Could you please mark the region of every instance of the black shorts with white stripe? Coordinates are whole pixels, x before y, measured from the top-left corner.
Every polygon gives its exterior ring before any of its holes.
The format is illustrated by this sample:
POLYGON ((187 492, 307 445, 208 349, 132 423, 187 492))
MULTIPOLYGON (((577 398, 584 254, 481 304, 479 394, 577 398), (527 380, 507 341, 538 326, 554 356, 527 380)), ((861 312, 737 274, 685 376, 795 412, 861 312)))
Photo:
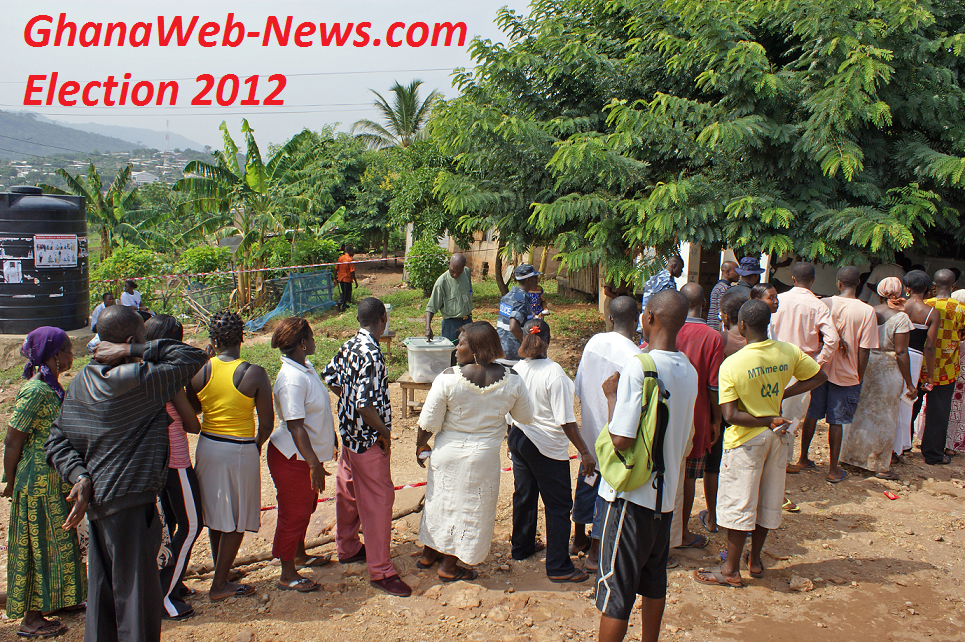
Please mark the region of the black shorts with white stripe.
POLYGON ((667 582, 666 564, 669 554, 672 513, 659 514, 652 510, 619 498, 605 504, 599 566, 596 587, 596 606, 605 616, 628 621, 638 594, 649 599, 662 599, 666 596, 667 582))

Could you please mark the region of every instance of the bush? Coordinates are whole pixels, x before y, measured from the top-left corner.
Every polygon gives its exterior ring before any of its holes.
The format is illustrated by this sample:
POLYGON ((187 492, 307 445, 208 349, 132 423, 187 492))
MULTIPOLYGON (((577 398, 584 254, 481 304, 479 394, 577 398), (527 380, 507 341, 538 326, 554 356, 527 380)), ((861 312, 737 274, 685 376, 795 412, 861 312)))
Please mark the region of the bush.
MULTIPOLYGON (((123 288, 123 281, 128 278, 151 277, 158 277, 163 257, 152 251, 128 245, 114 250, 110 257, 100 262, 90 274, 91 285, 90 287, 91 309, 100 303, 104 292, 110 290, 119 301, 123 288)), ((137 289, 141 292, 143 305, 150 307, 152 301, 156 300, 155 292, 161 284, 161 280, 157 278, 137 280, 137 289)))
MULTIPOLYGON (((189 274, 222 271, 228 270, 232 252, 230 248, 206 245, 188 249, 183 252, 175 267, 176 272, 180 274, 189 274)), ((206 286, 219 285, 224 285, 232 282, 232 277, 228 275, 215 277, 189 277, 189 280, 206 286)))
POLYGON ((437 278, 448 269, 450 254, 431 240, 420 240, 413 244, 406 258, 406 271, 410 287, 422 290, 425 295, 429 296, 437 278))
MULTIPOLYGON (((276 237, 269 240, 261 246, 259 253, 266 268, 278 268, 296 265, 308 265, 322 263, 332 263, 336 262, 340 253, 338 244, 329 239, 324 239, 308 236, 304 236, 297 240, 293 249, 291 242, 281 237, 276 237)), ((265 273, 265 278, 280 278, 288 275, 289 270, 279 270, 265 273)), ((335 270, 333 266, 332 271, 334 281, 335 270)))

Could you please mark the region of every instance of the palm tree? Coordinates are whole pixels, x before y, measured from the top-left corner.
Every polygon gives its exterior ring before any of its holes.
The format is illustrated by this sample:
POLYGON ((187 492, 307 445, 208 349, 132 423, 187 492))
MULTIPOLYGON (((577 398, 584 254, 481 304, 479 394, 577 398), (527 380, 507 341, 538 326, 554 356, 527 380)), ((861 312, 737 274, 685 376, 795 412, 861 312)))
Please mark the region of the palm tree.
POLYGON ((443 98, 439 91, 432 91, 424 101, 420 101, 418 89, 423 81, 414 79, 406 88, 396 82, 390 91, 395 94, 392 105, 378 92, 371 90, 378 99, 372 104, 381 112, 385 125, 366 119, 355 121, 351 131, 362 139, 373 149, 392 147, 407 147, 415 140, 421 139, 425 134, 424 127, 436 102, 443 98))
POLYGON ((122 247, 128 243, 142 247, 169 245, 169 241, 157 228, 160 223, 167 219, 168 215, 156 210, 144 209, 130 209, 137 199, 137 187, 125 192, 132 178, 132 169, 129 164, 119 172, 106 192, 102 192, 102 181, 94 164, 89 159, 86 179, 79 175, 73 176, 63 169, 58 169, 57 174, 66 182, 66 190, 45 184, 39 184, 44 193, 57 194, 69 194, 85 197, 88 224, 100 231, 102 260, 110 257, 114 247, 122 247))

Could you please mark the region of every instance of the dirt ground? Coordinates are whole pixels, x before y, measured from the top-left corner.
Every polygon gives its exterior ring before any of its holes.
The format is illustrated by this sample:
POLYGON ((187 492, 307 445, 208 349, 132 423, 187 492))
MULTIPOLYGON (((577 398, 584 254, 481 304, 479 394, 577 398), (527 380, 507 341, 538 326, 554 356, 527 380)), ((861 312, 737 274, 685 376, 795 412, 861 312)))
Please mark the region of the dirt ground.
MULTIPOLYGON (((858 473, 839 485, 826 483, 827 432, 822 424, 810 450, 819 468, 787 477, 787 495, 801 506, 801 513, 786 515, 782 527, 771 533, 764 550, 765 578, 754 580, 744 570, 745 588, 737 590, 698 585, 691 576, 694 568, 714 565, 725 544, 724 534, 706 534, 711 542, 705 549, 676 551, 681 567, 670 572, 663 640, 813 640, 818 641, 965 640, 965 453, 945 467, 925 466, 917 450, 894 468, 902 482, 884 481, 858 473), (789 589, 794 577, 806 579, 804 592, 789 589), (883 493, 890 490, 899 496, 892 502, 883 493)), ((502 478, 495 538, 489 558, 478 568, 480 580, 442 586, 434 573, 415 569, 420 514, 415 513, 396 522, 393 533, 393 557, 401 576, 415 588, 412 598, 394 598, 369 587, 365 565, 330 565, 307 574, 323 585, 321 590, 306 595, 277 590, 278 562, 265 562, 246 567, 244 581, 258 587, 257 596, 211 604, 205 595, 211 576, 188 578, 187 585, 199 591, 190 601, 199 615, 181 623, 164 622, 162 638, 166 641, 213 640, 249 641, 254 640, 427 641, 472 640, 505 642, 595 640, 598 618, 592 599, 593 581, 578 585, 556 585, 547 580, 541 554, 520 563, 510 560, 512 472, 502 478)), ((401 420, 402 390, 390 385, 394 412, 393 477, 396 486, 425 482, 425 472, 414 460, 415 419, 401 420)), ((240 555, 270 550, 276 512, 266 510, 259 534, 246 536, 240 555)), ((334 522, 334 503, 325 501, 315 512, 308 539, 330 532, 334 522)), ((396 498, 396 510, 418 505, 423 488, 400 489, 396 498)), ((263 457, 261 474, 263 507, 275 505, 274 489, 263 457)), ((83 640, 83 614, 62 617, 70 629, 63 640, 83 640)), ((563 345, 550 356, 576 364, 580 348, 563 345)), ((204 534, 195 547, 192 562, 199 565, 209 559, 209 547, 204 534)), ((695 515, 705 501, 699 484, 690 530, 704 533, 695 515)), ((17 623, 5 621, 0 624, 1 640, 14 640, 17 623)), ((640 639, 639 614, 634 614, 628 639, 640 639)), ((0 533, 0 563, 5 564, 6 527, 0 533)), ((7 524, 8 502, 0 502, 0 524, 7 524)), ((334 543, 312 552, 334 552, 334 543)), ((503 453, 503 467, 512 465, 503 453)))

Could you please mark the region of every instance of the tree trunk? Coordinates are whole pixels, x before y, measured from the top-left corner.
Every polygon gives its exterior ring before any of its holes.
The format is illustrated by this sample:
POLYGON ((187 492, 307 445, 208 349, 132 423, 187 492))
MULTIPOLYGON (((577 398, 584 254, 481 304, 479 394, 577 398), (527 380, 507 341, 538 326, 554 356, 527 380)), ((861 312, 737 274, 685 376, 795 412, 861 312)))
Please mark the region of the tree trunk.
POLYGON ((544 246, 542 254, 538 271, 541 273, 545 274, 546 270, 548 254, 548 246, 544 246))
POLYGON ((501 296, 508 293, 509 289, 503 278, 502 258, 501 251, 504 245, 500 242, 497 246, 497 250, 494 268, 494 276, 501 296))
POLYGON ((389 241, 390 232, 387 226, 383 233, 382 244, 382 252, 381 256, 382 260, 381 266, 383 269, 387 268, 388 245, 389 241))

